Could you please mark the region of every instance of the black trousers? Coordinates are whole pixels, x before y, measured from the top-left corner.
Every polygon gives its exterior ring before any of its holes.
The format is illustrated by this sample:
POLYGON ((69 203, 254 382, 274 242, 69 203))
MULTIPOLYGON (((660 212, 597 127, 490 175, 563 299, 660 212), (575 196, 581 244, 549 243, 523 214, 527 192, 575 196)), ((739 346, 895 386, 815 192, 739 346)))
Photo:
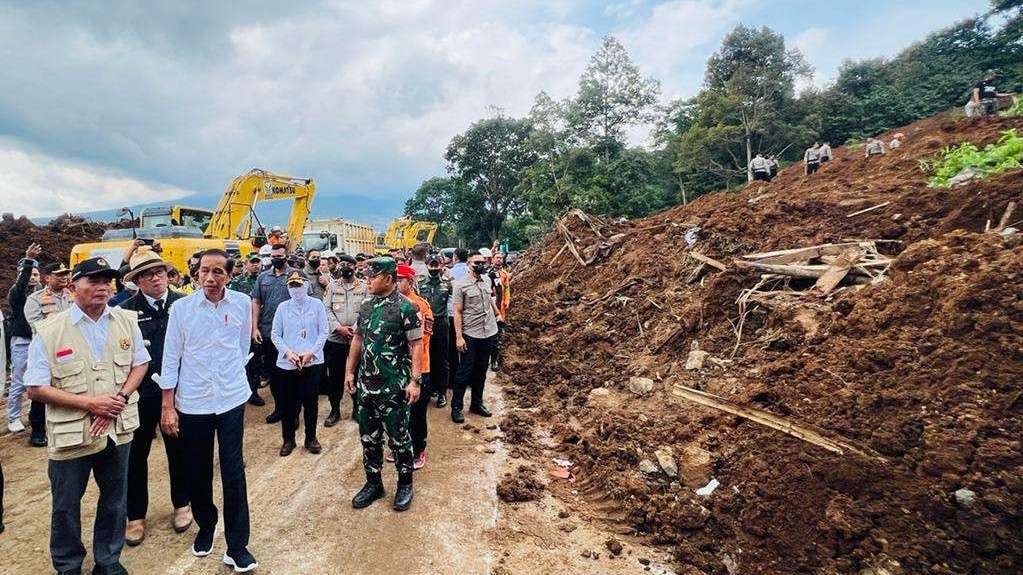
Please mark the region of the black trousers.
POLYGON ((770 181, 770 176, 769 172, 763 171, 753 171, 753 181, 770 181))
POLYGON ((112 440, 107 439, 107 445, 99 453, 66 460, 49 460, 48 467, 52 500, 50 540, 51 561, 57 573, 72 572, 80 568, 86 556, 86 551, 81 538, 81 501, 88 485, 90 473, 94 478, 99 490, 93 533, 93 552, 96 565, 108 567, 118 564, 125 538, 127 470, 130 444, 115 445, 112 440))
MULTIPOLYGON (((350 347, 350 343, 342 343, 327 341, 324 347, 324 370, 321 381, 321 388, 325 389, 331 408, 332 412, 340 412, 340 405, 343 395, 345 374, 350 347)), ((355 399, 353 394, 352 399, 353 411, 355 408, 355 399)))
POLYGON ((413 451, 414 456, 417 457, 426 449, 428 432, 427 423, 427 409, 429 405, 430 399, 433 395, 431 387, 431 376, 433 365, 431 355, 431 373, 423 373, 421 377, 421 392, 417 401, 410 406, 410 433, 412 441, 413 451))
POLYGON ((434 378, 434 386, 436 394, 440 395, 447 389, 455 390, 460 361, 460 354, 457 348, 456 341, 456 335, 454 327, 454 321, 452 317, 447 317, 448 333, 448 363, 447 367, 448 371, 446 385, 442 388, 440 378, 434 378))
MULTIPOLYGON (((161 396, 145 396, 140 398, 138 404, 140 427, 135 431, 131 445, 128 467, 127 516, 129 521, 146 518, 148 506, 148 459, 161 416, 161 396)), ((187 506, 189 502, 189 497, 185 472, 185 456, 183 444, 179 437, 168 436, 161 433, 169 467, 171 501, 175 509, 187 506)))
POLYGON ((218 510, 213 501, 214 439, 218 443, 220 468, 223 487, 225 534, 228 552, 246 550, 248 544, 250 527, 245 468, 243 456, 244 404, 222 414, 210 414, 194 415, 179 413, 179 427, 187 462, 186 471, 190 488, 193 516, 200 529, 215 529, 218 517, 218 510))
POLYGON ((268 376, 270 390, 275 403, 274 408, 274 412, 279 413, 279 409, 281 400, 280 395, 280 370, 276 365, 278 357, 278 351, 275 345, 271 341, 269 336, 264 336, 261 346, 261 359, 264 373, 268 376))
POLYGON ((280 407, 282 434, 283 442, 294 442, 295 438, 297 419, 300 411, 304 411, 305 439, 307 443, 316 439, 316 433, 318 410, 318 389, 323 370, 323 365, 313 365, 302 369, 280 370, 282 382, 280 393, 281 400, 280 407))
POLYGON ((464 336, 467 347, 466 351, 461 353, 460 361, 455 385, 451 402, 452 411, 462 411, 464 402, 464 395, 466 388, 471 388, 471 407, 482 405, 486 374, 497 335, 487 338, 475 338, 468 336, 464 336))
POLYGON ((250 342, 250 352, 253 354, 245 366, 247 380, 251 391, 255 392, 258 388, 260 383, 262 372, 262 349, 254 342, 250 342))
POLYGON ((45 404, 35 401, 30 401, 29 419, 31 431, 31 435, 46 438, 45 419, 45 404))
POLYGON ((813 173, 817 172, 821 164, 817 163, 807 163, 806 166, 806 171, 807 175, 813 174, 813 173))
POLYGON ((434 321, 429 347, 430 360, 431 388, 430 395, 440 395, 446 391, 449 374, 449 331, 448 318, 444 317, 434 321))

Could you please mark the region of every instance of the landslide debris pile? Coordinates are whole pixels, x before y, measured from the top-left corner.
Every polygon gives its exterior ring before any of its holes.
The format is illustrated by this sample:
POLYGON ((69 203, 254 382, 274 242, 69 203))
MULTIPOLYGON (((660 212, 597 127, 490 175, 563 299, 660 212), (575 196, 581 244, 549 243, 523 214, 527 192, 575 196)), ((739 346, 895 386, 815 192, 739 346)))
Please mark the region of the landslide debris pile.
MULTIPOLYGON (((514 278, 516 299, 509 320, 506 396, 538 427, 535 434, 520 434, 516 449, 537 458, 562 457, 572 460, 578 480, 572 487, 593 503, 594 513, 656 543, 672 545, 682 573, 1009 574, 1023 569, 1023 276, 1023 236, 982 231, 998 224, 1009 202, 1020 201, 1021 169, 951 188, 928 188, 917 161, 966 140, 983 147, 1006 129, 1023 126, 1019 119, 956 120, 944 115, 906 126, 903 146, 880 158, 863 159, 861 149, 837 148, 834 160, 809 179, 794 165, 767 184, 756 182, 736 193, 717 193, 646 219, 619 223, 571 212, 554 232, 522 258, 514 278), (887 267, 849 272, 827 296, 810 288, 816 279, 775 276, 736 266, 734 260, 751 253, 836 243, 865 239, 887 267), (759 424, 679 397, 678 386, 710 394, 745 409, 756 408, 856 448, 839 454, 759 424), (737 299, 765 280, 774 285, 738 306, 737 299)), ((563 484, 553 480, 548 486, 557 496, 563 484)))
POLYGON ((3 286, 4 306, 5 314, 8 310, 6 306, 6 292, 16 279, 18 262, 24 255, 25 250, 31 242, 39 243, 44 250, 39 259, 45 264, 57 261, 67 262, 72 248, 75 244, 86 242, 97 241, 111 225, 103 223, 90 221, 80 217, 66 214, 53 219, 47 225, 41 226, 35 224, 25 217, 15 218, 11 213, 5 213, 0 218, 0 286, 3 286))

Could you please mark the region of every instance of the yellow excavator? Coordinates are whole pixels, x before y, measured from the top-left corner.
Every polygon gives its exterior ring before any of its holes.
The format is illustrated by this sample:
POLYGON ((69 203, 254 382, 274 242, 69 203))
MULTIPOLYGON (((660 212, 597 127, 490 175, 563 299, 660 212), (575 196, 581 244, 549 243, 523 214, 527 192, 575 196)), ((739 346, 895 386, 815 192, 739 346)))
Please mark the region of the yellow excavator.
MULTIPOLYGON (((138 228, 107 230, 99 242, 79 244, 73 247, 70 259, 71 265, 94 256, 103 256, 111 262, 119 262, 130 243, 137 237, 150 244, 157 239, 162 249, 161 256, 184 274, 188 274, 187 261, 192 255, 205 249, 218 248, 244 257, 253 250, 253 223, 257 224, 255 235, 265 234, 253 210, 257 202, 266 200, 295 199, 286 230, 288 246, 294 248, 301 239, 315 191, 315 184, 312 179, 277 175, 264 170, 254 169, 233 179, 227 188, 214 211, 176 205, 172 206, 145 208, 140 214, 138 228)), ((135 216, 128 208, 118 211, 118 217, 129 215, 134 220, 135 216)))
POLYGON ((438 227, 435 223, 424 221, 414 221, 409 216, 393 219, 386 232, 378 235, 375 250, 378 255, 386 255, 392 250, 402 250, 411 248, 421 242, 432 243, 438 227))

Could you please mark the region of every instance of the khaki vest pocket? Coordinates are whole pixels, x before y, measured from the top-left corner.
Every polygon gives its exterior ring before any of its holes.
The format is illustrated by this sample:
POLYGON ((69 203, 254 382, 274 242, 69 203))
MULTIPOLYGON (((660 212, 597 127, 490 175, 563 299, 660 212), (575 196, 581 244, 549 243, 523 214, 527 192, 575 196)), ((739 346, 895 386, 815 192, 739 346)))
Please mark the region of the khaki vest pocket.
POLYGON ((56 448, 67 448, 79 446, 85 443, 87 432, 84 419, 80 418, 79 420, 75 421, 53 422, 51 426, 51 445, 56 448))
POLYGON ((129 352, 130 353, 117 353, 113 355, 115 383, 122 384, 126 382, 129 373, 131 369, 133 354, 129 352))
POLYGON ((86 393, 88 390, 88 378, 82 375, 85 365, 84 361, 79 360, 63 364, 54 365, 51 369, 51 375, 57 381, 53 382, 55 388, 71 393, 78 394, 86 393))
POLYGON ((136 398, 135 402, 129 401, 121 415, 117 418, 115 428, 116 433, 120 435, 134 432, 140 425, 140 421, 137 403, 137 394, 132 394, 132 397, 136 398))

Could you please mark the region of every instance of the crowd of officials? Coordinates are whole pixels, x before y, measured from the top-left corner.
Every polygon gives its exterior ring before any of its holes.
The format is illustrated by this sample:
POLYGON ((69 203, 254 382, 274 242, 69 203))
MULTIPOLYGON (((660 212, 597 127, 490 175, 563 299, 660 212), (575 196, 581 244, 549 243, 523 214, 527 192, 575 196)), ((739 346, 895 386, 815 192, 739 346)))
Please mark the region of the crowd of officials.
MULTIPOLYGON (((394 463, 398 479, 392 508, 402 512, 412 505, 414 471, 426 465, 428 406, 448 407, 453 423, 465 422, 465 391, 470 390, 468 413, 490 417, 483 397, 488 368, 500 369, 500 339, 510 298, 510 277, 504 266, 504 255, 489 248, 441 255, 426 244, 382 257, 313 250, 291 253, 285 243, 265 244, 244 259, 215 248, 193 255, 184 274, 162 258, 159 244, 136 240, 117 265, 95 256, 69 268, 61 263, 39 264, 44 247, 31 243, 18 265, 18 277, 8 293, 11 379, 6 391, 8 431, 24 433, 23 406, 28 398, 28 445, 47 448, 52 502, 50 555, 57 574, 79 574, 86 555, 81 536, 81 500, 91 475, 100 489, 93 535, 94 575, 127 573, 119 559, 124 544, 141 545, 147 533, 148 457, 159 429, 168 461, 173 530, 181 534, 198 525, 191 552, 200 557, 211 554, 220 512, 213 503, 214 448, 216 444, 223 490, 224 563, 238 572, 252 571, 259 564, 249 550, 249 515, 243 445, 245 406, 267 406, 262 390, 268 387, 273 404, 264 421, 281 426, 280 457, 292 455, 300 427, 305 453, 320 454, 318 395, 328 395, 329 411, 321 424, 328 429, 342 423, 346 391, 360 438, 366 482, 352 499, 353 508, 364 508, 385 495, 381 474, 385 459, 394 463)), ((3 474, 0 466, 0 529, 3 533, 3 474)), ((7 370, 7 357, 0 357, 0 372, 7 370)))

